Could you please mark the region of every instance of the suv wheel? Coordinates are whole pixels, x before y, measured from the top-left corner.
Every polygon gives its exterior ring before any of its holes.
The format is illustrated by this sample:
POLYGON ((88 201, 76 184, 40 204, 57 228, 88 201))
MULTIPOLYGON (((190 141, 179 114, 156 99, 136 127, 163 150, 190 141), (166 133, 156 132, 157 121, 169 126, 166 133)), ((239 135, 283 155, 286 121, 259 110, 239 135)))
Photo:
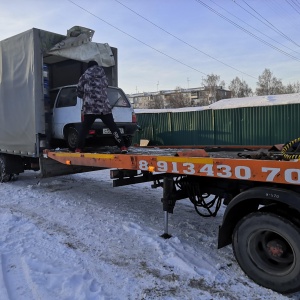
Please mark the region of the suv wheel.
POLYGON ((73 149, 77 148, 79 140, 79 134, 77 130, 75 128, 71 127, 67 129, 67 138, 66 136, 67 143, 69 148, 73 149))

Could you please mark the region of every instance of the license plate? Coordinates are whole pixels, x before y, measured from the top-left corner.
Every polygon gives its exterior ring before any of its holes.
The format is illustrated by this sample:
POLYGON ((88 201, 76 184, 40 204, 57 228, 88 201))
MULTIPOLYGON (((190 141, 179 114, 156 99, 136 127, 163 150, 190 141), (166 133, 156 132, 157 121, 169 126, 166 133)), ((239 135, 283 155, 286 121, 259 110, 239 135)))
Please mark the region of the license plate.
MULTIPOLYGON (((103 134, 111 134, 111 133, 110 129, 107 128, 103 128, 103 134)), ((119 129, 122 135, 123 133, 124 135, 124 129, 123 128, 119 128, 119 129)))

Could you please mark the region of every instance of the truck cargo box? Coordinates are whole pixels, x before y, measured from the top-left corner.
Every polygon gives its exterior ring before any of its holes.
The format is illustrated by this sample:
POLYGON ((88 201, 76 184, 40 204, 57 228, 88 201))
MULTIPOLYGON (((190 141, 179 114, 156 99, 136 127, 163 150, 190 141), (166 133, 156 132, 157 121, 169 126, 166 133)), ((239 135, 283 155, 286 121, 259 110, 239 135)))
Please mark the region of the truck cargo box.
POLYGON ((38 157, 44 147, 48 147, 51 136, 51 108, 48 89, 71 84, 77 84, 79 78, 86 68, 87 62, 92 59, 97 60, 104 68, 111 86, 118 86, 117 67, 117 48, 112 48, 107 44, 100 44, 91 42, 91 36, 85 37, 84 32, 85 28, 75 26, 69 30, 67 36, 34 28, 4 40, 0 41, 0 153, 5 153, 33 157, 38 157), (79 37, 81 44, 76 43, 79 37), (71 41, 68 45, 67 41, 71 41))

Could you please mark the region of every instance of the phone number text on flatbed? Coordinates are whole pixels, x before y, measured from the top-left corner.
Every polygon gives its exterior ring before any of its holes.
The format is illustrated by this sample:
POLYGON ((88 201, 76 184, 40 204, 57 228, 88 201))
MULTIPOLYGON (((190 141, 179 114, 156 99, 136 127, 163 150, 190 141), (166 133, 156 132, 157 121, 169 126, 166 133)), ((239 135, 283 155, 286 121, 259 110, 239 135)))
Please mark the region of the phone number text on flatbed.
MULTIPOLYGON (((251 165, 251 161, 247 161, 247 165, 218 164, 214 163, 209 163, 203 164, 186 162, 168 161, 157 161, 156 163, 152 162, 152 171, 157 172, 162 172, 178 174, 203 176, 244 180, 249 180, 271 182, 279 182, 293 184, 300 184, 300 169, 296 168, 290 168, 269 166, 265 166, 261 164, 255 164, 251 165)), ((143 171, 149 171, 149 164, 147 160, 141 160, 137 163, 139 164, 139 169, 143 171)), ((269 163, 263 162, 267 165, 269 163)))

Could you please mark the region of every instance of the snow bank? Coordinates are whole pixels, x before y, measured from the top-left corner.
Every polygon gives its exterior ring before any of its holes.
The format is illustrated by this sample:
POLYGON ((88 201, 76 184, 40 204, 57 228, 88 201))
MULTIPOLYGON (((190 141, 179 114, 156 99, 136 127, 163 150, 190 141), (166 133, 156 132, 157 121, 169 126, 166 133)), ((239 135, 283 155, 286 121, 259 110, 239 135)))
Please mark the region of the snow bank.
POLYGON ((139 114, 140 113, 173 113, 193 111, 200 111, 208 109, 215 109, 213 110, 222 109, 229 109, 243 107, 247 107, 268 106, 277 105, 300 104, 300 93, 295 93, 293 94, 272 95, 264 96, 259 96, 240 98, 232 98, 220 100, 212 104, 207 106, 195 107, 188 107, 169 109, 135 109, 135 113, 139 114))

